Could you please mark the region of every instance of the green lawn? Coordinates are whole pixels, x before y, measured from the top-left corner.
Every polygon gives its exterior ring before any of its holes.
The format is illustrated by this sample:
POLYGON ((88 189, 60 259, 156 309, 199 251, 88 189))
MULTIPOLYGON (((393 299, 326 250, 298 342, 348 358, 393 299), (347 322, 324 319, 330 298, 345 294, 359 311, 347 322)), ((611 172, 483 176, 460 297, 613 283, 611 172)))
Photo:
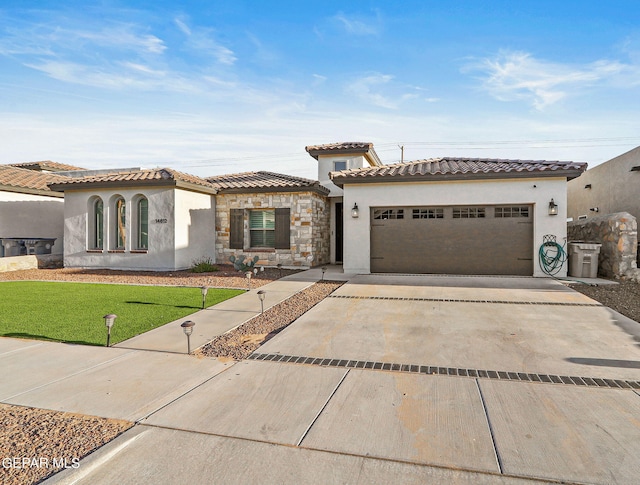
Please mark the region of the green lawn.
MULTIPOLYGON (((117 343, 193 313, 202 307, 202 298, 200 288, 75 283, 22 281, 18 282, 0 282, 0 336, 60 341, 96 345, 106 345, 106 329, 103 316, 112 312, 118 316, 111 332, 111 344, 117 343)), ((211 306, 244 292, 245 290, 209 289, 205 306, 211 306)))

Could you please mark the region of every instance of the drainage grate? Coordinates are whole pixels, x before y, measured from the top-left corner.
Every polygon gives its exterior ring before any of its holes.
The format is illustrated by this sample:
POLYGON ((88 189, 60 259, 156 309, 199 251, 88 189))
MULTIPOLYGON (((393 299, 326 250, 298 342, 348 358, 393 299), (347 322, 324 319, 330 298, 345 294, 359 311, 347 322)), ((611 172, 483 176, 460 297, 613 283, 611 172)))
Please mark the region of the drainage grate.
POLYGON ((570 385, 574 386, 640 390, 640 381, 628 381, 616 379, 610 379, 583 377, 525 373, 475 369, 469 369, 383 362, 355 360, 291 356, 279 354, 269 354, 253 353, 247 359, 256 360, 337 367, 378 370, 433 375, 440 375, 514 381, 534 382, 552 384, 570 385))
POLYGON ((507 301, 509 300, 477 300, 461 299, 439 298, 398 297, 368 296, 332 295, 327 298, 351 299, 368 300, 382 300, 405 301, 445 302, 464 303, 483 303, 502 304, 525 305, 567 306, 594 307, 602 307, 602 303, 573 303, 551 302, 507 301))

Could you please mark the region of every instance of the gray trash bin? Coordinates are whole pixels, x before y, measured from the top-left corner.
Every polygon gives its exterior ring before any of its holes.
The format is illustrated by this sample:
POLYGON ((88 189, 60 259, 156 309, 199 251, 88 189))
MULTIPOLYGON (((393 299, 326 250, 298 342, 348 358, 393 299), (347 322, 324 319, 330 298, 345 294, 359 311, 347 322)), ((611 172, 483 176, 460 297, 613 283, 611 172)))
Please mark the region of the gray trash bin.
POLYGON ((580 278, 597 278, 598 268, 598 261, 600 250, 602 245, 595 243, 573 242, 568 244, 569 266, 569 276, 580 278))

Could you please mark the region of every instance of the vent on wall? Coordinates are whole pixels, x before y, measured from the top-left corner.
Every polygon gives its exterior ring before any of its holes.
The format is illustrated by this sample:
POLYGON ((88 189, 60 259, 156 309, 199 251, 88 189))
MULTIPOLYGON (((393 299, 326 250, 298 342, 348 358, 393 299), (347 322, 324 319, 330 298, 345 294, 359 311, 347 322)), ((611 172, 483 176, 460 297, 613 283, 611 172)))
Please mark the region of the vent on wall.
POLYGON ((640 165, 636 166, 633 166, 630 171, 640 171, 640 165))
POLYGON ((586 189, 590 189, 592 188, 592 184, 587 184, 583 187, 586 189))
POLYGON ((586 215, 580 215, 578 218, 578 220, 583 220, 588 218, 588 216, 586 215))

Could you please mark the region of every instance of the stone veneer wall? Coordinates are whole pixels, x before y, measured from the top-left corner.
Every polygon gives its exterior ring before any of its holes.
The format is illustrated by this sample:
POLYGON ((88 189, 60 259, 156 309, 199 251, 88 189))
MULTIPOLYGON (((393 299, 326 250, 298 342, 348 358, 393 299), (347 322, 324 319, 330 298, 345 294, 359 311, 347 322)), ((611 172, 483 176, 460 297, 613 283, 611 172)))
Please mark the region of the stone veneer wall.
POLYGON ((38 268, 43 269, 59 268, 63 267, 63 254, 47 254, 45 255, 29 255, 6 257, 0 258, 0 272, 5 272, 21 270, 36 269, 38 268))
POLYGON ((638 273, 636 264, 638 240, 637 231, 637 222, 635 217, 626 212, 619 212, 571 222, 568 223, 568 229, 567 233, 569 242, 578 241, 602 244, 598 264, 598 274, 606 277, 621 278, 637 278, 638 273))
MULTIPOLYGON (((250 258, 259 255, 259 265, 270 266, 281 264, 285 267, 311 267, 329 263, 329 219, 330 206, 328 198, 312 192, 275 192, 271 193, 222 194, 216 195, 216 262, 221 264, 229 263, 229 256, 243 254, 250 258), (264 249, 251 251, 247 248, 243 250, 229 248, 230 230, 230 209, 275 209, 278 208, 291 208, 291 249, 264 249)), ((248 244, 248 215, 245 215, 245 243, 248 244)))

